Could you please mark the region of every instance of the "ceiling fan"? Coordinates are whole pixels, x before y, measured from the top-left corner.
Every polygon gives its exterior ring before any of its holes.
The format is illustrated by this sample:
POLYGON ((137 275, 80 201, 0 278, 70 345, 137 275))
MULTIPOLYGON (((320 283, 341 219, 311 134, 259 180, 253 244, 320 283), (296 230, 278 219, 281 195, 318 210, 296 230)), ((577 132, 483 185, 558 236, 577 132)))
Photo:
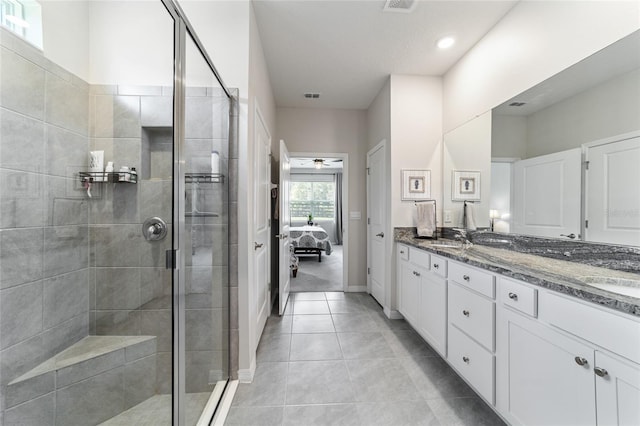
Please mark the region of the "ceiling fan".
POLYGON ((341 161, 343 160, 339 159, 328 160, 328 162, 321 158, 318 158, 314 159, 309 159, 309 161, 305 163, 308 164, 313 164, 315 169, 320 169, 323 167, 328 167, 332 165, 328 163, 334 163, 343 162, 341 161))

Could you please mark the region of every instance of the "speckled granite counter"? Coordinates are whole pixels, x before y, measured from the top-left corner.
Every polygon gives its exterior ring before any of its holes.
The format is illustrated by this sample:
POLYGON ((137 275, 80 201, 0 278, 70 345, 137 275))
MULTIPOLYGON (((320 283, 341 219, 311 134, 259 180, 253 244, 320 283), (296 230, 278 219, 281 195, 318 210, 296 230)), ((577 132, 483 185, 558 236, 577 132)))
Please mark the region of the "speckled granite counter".
POLYGON ((436 247, 434 243, 454 242, 450 240, 428 240, 415 238, 415 228, 395 228, 393 237, 396 242, 423 249, 432 253, 515 279, 566 294, 600 305, 640 317, 640 298, 623 295, 593 287, 585 282, 584 277, 604 277, 621 280, 640 280, 640 274, 615 270, 556 259, 476 244, 464 251, 459 248, 436 247))

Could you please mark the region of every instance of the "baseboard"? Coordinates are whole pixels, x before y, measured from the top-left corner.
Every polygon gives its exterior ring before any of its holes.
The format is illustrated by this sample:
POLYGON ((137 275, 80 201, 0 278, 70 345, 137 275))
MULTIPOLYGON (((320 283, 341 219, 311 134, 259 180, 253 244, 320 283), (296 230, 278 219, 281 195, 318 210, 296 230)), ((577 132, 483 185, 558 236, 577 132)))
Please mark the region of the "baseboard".
POLYGON ((367 286, 349 286, 345 292, 367 292, 367 286))
POLYGON ((238 381, 241 383, 251 383, 253 380, 256 368, 256 363, 255 358, 254 358, 249 369, 239 369, 238 372, 238 381))
POLYGON ((398 311, 396 310, 392 310, 388 307, 384 307, 383 310, 384 313, 387 317, 388 318, 393 320, 404 319, 403 315, 398 311))

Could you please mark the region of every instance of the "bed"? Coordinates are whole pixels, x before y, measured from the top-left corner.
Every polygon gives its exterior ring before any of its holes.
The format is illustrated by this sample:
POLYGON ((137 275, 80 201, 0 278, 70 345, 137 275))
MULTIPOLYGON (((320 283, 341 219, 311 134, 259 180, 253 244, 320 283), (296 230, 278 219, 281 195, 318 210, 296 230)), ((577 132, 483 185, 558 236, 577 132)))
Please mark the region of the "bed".
POLYGON ((330 255, 332 251, 332 247, 327 232, 322 228, 318 226, 312 226, 307 225, 299 227, 291 227, 289 230, 289 235, 295 254, 318 254, 318 261, 321 262, 321 257, 323 250, 326 255, 330 255))

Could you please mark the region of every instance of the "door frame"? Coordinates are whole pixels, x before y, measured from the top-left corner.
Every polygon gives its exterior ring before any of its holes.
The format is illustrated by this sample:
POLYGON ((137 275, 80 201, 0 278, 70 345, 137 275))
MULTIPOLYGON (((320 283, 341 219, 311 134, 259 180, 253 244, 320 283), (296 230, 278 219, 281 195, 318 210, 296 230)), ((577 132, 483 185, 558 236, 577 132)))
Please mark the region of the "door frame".
POLYGON ((349 206, 348 202, 349 198, 349 153, 321 152, 310 152, 290 151, 289 154, 290 159, 295 158, 305 158, 309 157, 316 158, 329 157, 338 159, 342 159, 343 165, 342 195, 343 217, 343 287, 342 292, 349 292, 348 274, 349 268, 348 256, 349 246, 349 206))

